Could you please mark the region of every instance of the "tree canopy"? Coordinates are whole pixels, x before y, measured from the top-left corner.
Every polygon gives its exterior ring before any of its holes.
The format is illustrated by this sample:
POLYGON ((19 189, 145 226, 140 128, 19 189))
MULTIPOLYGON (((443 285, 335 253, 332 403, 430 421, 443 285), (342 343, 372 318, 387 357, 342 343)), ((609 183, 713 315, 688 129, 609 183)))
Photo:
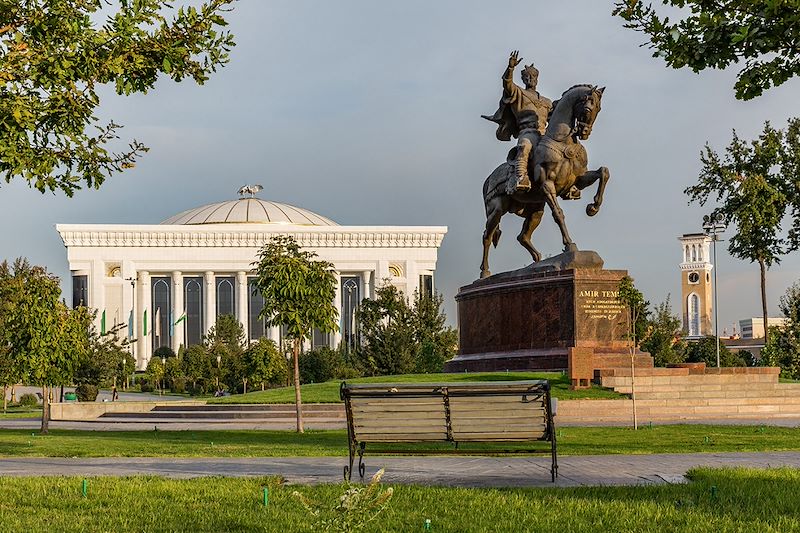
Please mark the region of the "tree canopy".
POLYGON ((202 85, 213 71, 228 61, 228 52, 234 44, 231 34, 220 29, 227 24, 223 16, 234 0, 209 0, 198 7, 172 8, 166 0, 25 0, 0 0, 0 172, 7 183, 19 177, 41 192, 60 190, 69 197, 82 187, 98 188, 108 176, 132 166, 147 148, 135 139, 124 150, 113 152, 110 145, 118 136, 120 125, 112 121, 102 125, 95 113, 101 102, 97 91, 101 86, 112 85, 119 96, 148 92, 162 75, 179 82, 187 77, 202 85))
POLYGON ((734 87, 737 99, 748 100, 758 96, 771 87, 780 85, 800 73, 800 4, 795 0, 663 0, 664 9, 679 8, 677 21, 659 13, 651 4, 641 0, 622 0, 615 2, 613 14, 623 18, 625 27, 647 34, 649 41, 648 46, 654 49, 653 57, 662 57, 667 65, 674 68, 689 67, 696 73, 709 68, 720 69, 745 61, 745 66, 739 73, 734 87))

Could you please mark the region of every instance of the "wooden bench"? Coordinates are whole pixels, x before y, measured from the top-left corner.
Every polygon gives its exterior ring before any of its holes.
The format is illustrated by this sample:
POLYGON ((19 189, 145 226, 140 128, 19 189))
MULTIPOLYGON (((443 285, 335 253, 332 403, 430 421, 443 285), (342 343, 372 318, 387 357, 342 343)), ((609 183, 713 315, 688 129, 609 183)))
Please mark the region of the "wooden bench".
MULTIPOLYGON (((347 419, 349 463, 344 469, 345 480, 351 478, 355 455, 359 458, 358 473, 363 479, 365 471, 363 458, 367 444, 451 442, 456 449, 445 451, 378 449, 377 453, 479 453, 458 451, 458 443, 473 443, 548 441, 550 445, 552 482, 557 478, 557 449, 549 382, 545 380, 530 381, 441 383, 389 383, 341 384, 340 395, 344 402, 347 419)), ((539 452, 543 450, 517 450, 486 451, 486 454, 539 452)))

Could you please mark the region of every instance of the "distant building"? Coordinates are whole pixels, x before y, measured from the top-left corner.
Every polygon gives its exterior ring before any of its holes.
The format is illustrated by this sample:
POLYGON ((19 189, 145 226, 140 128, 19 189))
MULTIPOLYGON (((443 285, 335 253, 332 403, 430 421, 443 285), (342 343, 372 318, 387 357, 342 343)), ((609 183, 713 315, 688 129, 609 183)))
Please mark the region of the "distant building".
MULTIPOLYGON (((139 370, 145 368, 154 351, 163 346, 175 349, 200 343, 220 315, 233 314, 241 323, 249 340, 267 337, 279 343, 283 336, 279 327, 268 327, 258 316, 264 304, 259 292, 253 290, 253 262, 260 247, 275 235, 291 235, 301 247, 334 264, 337 281, 334 305, 339 312, 339 330, 329 335, 315 331, 310 345, 336 347, 341 343, 352 343, 356 337, 354 312, 363 298, 374 298, 375 290, 387 281, 409 295, 415 293, 432 294, 438 249, 448 228, 436 226, 341 226, 327 218, 301 208, 251 197, 192 208, 157 224, 138 225, 80 224, 58 224, 56 228, 66 247, 73 288, 72 305, 85 305, 97 310, 96 328, 122 327, 121 334, 134 339, 133 353, 139 370)), ((251 196, 261 188, 239 192, 251 196)))
MULTIPOLYGON (((755 317, 753 318, 744 319, 739 321, 739 325, 742 339, 763 339, 765 336, 764 326, 762 317, 755 317)), ((785 326, 787 322, 787 318, 776 318, 768 317, 767 320, 768 327, 781 327, 785 326)))
POLYGON ((679 237, 682 251, 681 273, 682 315, 683 326, 689 339, 713 335, 712 320, 712 310, 713 299, 711 273, 713 266, 710 260, 709 250, 712 239, 703 233, 691 233, 679 237))

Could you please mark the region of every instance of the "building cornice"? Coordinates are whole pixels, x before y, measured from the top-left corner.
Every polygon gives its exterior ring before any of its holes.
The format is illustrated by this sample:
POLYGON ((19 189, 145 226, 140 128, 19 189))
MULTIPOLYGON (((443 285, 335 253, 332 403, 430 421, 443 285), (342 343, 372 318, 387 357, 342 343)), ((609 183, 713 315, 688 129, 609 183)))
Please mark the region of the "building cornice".
POLYGON ((229 224, 189 226, 183 225, 111 225, 89 224, 57 224, 56 228, 66 247, 160 247, 179 248, 206 247, 223 248, 260 247, 275 235, 287 235, 293 237, 301 247, 322 248, 439 248, 448 228, 444 226, 321 226, 267 225, 256 228, 248 224, 229 224))

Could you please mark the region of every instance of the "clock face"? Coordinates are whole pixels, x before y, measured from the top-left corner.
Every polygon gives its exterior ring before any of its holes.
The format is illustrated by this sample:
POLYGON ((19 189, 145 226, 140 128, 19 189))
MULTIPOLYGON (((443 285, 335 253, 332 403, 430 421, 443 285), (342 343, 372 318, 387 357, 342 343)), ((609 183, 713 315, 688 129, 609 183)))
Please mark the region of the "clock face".
POLYGON ((688 281, 693 284, 695 284, 699 282, 699 274, 696 272, 691 272, 688 276, 688 281))

